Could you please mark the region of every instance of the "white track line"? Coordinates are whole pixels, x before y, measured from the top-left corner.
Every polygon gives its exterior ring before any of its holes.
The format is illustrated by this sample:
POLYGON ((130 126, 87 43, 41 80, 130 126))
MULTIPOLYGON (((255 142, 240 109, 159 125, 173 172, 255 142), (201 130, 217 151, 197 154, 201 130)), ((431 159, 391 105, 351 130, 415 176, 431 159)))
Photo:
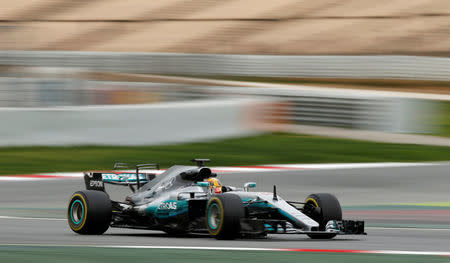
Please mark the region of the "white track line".
POLYGON ((365 227, 365 229, 382 230, 405 230, 412 231, 410 230, 417 231, 450 231, 450 228, 423 228, 405 227, 365 227))
POLYGON ((450 252, 432 251, 406 251, 384 250, 357 250, 323 249, 314 249, 280 248, 263 248, 241 247, 199 247, 177 246, 129 246, 101 245, 95 247, 108 248, 126 248, 149 249, 165 249, 200 250, 215 250, 238 251, 281 251, 321 253, 342 253, 365 254, 380 254, 403 255, 425 255, 446 256, 450 256, 450 252))
POLYGON ((383 163, 342 163, 320 164, 289 164, 271 165, 278 167, 306 169, 347 169, 368 168, 377 168, 400 167, 405 167, 426 166, 437 165, 437 163, 418 163, 396 162, 385 162, 383 163))
POLYGON ((173 249, 194 250, 220 250, 241 251, 279 251, 279 249, 273 248, 257 248, 235 247, 200 247, 178 246, 148 246, 126 245, 94 245, 94 247, 109 248, 132 248, 143 249, 141 248, 148 249, 173 249))
POLYGON ((36 181, 43 180, 43 178, 31 178, 27 177, 11 176, 0 176, 0 181, 36 181))
POLYGON ((30 217, 26 217, 8 216, 0 216, 0 219, 11 219, 28 220, 37 220, 54 221, 65 221, 68 219, 56 218, 44 218, 30 217))
POLYGON ((430 251, 405 251, 385 250, 378 250, 376 251, 369 251, 369 253, 381 254, 400 255, 426 255, 445 256, 450 256, 450 252, 446 252, 430 251))
POLYGON ((226 251, 267 251, 311 253, 335 253, 358 254, 376 254, 399 255, 414 255, 437 256, 443 256, 448 257, 450 256, 450 252, 438 251, 407 251, 385 250, 358 250, 336 249, 319 249, 297 248, 268 248, 246 247, 206 247, 174 246, 143 246, 121 245, 94 245, 90 244, 78 245, 45 244, 0 244, 0 246, 15 246, 46 247, 76 247, 81 248, 85 247, 98 248, 106 248, 129 249, 166 249, 189 250, 212 250, 219 251, 217 250, 226 251))

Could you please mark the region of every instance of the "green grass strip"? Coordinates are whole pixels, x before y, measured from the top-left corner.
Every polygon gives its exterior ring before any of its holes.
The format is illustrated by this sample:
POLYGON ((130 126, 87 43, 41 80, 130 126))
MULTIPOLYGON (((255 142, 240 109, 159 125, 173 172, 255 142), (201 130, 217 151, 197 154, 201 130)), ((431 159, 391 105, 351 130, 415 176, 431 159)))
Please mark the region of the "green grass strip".
POLYGON ((439 110, 440 114, 437 115, 439 116, 435 116, 436 120, 436 124, 438 125, 438 134, 435 135, 450 137, 450 102, 446 101, 447 102, 441 102, 439 105, 439 110))
POLYGON ((213 141, 208 142, 161 146, 143 146, 133 147, 99 146, 55 147, 8 147, 0 148, 0 174, 19 174, 91 170, 96 169, 111 169, 114 162, 124 161, 141 162, 155 162, 160 163, 162 167, 168 167, 174 164, 193 164, 189 161, 193 158, 208 158, 212 159, 211 166, 298 163, 335 163, 358 162, 390 162, 445 161, 450 160, 450 147, 428 146, 405 144, 392 144, 329 138, 315 136, 279 133, 247 137, 213 141))

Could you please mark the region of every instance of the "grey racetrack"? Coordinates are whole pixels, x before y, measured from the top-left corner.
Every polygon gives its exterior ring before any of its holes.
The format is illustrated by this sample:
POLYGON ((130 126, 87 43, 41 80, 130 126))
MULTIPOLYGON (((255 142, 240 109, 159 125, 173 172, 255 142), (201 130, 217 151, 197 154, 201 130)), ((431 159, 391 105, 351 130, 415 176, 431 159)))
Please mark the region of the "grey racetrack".
MULTIPOLYGON (((450 251, 450 228, 435 229, 434 225, 450 226, 448 209, 440 210, 431 209, 415 213, 406 211, 408 218, 403 218, 404 213, 397 214, 395 210, 384 208, 365 213, 369 210, 359 211, 360 207, 388 207, 392 204, 422 202, 450 202, 449 188, 450 184, 450 164, 442 163, 429 166, 386 168, 345 169, 335 170, 312 170, 254 173, 231 173, 218 175, 223 184, 235 185, 239 186, 248 181, 256 181, 258 190, 271 191, 273 183, 277 185, 278 194, 289 200, 302 200, 309 194, 315 192, 330 192, 337 196, 344 208, 344 217, 355 217, 361 219, 366 215, 368 236, 342 236, 332 240, 322 241, 313 240, 301 235, 271 235, 265 239, 248 239, 229 241, 219 241, 204 235, 191 235, 180 237, 170 237, 162 232, 125 229, 109 229, 103 236, 83 236, 72 233, 65 220, 65 207, 69 197, 75 191, 84 189, 84 184, 81 178, 27 182, 0 182, 0 244, 92 245, 197 246, 299 248, 377 250, 444 251, 450 251), (404 222, 422 226, 418 228, 400 228, 404 222), (384 227, 373 227, 380 223, 384 227)), ((123 199, 130 190, 125 187, 108 188, 113 199, 123 199)))

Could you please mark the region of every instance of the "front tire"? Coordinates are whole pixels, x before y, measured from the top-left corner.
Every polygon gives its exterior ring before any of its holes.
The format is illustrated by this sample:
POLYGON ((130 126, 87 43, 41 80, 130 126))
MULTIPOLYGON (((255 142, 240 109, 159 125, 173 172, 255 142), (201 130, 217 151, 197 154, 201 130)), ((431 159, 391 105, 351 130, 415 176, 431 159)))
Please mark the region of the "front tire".
POLYGON ((234 239, 239 237, 240 231, 240 219, 245 216, 245 211, 242 200, 239 196, 229 193, 226 193, 214 196, 209 200, 207 205, 206 212, 206 224, 208 231, 210 235, 218 239, 234 239))
POLYGON ((74 193, 70 199, 67 212, 67 217, 70 228, 75 232, 79 234, 98 235, 103 234, 109 227, 111 221, 112 211, 112 205, 111 201, 106 193, 101 191, 87 190, 83 191, 79 191, 74 193))
MULTIPOLYGON (((318 193, 309 195, 306 199, 304 207, 304 213, 308 216, 314 220, 319 223, 319 231, 325 231, 326 224, 331 220, 342 220, 342 212, 340 204, 336 197, 334 195, 327 193, 318 193)), ((318 233, 316 234, 307 234, 310 238, 315 239, 331 239, 337 235, 333 233, 318 233)))

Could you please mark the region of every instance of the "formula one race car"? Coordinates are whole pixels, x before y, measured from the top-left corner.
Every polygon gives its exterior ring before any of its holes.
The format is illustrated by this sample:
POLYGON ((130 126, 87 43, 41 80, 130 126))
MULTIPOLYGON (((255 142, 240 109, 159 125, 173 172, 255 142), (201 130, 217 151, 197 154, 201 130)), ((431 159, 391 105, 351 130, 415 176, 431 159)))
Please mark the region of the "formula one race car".
MULTIPOLYGON (((327 193, 310 194, 304 202, 285 201, 277 194, 275 185, 272 193, 249 191, 257 185, 252 182, 246 183, 243 188, 221 185, 215 174, 205 164, 209 159, 194 159, 198 166, 173 166, 158 176, 142 170, 158 168, 155 164, 136 165, 136 171, 89 172, 84 175, 87 190, 75 192, 72 196, 68 205, 68 222, 71 229, 78 234, 102 234, 110 227, 161 230, 171 234, 199 232, 207 233, 219 239, 231 239, 247 236, 265 236, 269 233, 290 233, 305 234, 314 239, 329 239, 339 235, 364 235, 364 221, 342 220, 341 206, 335 196, 327 193), (109 195, 105 192, 104 183, 129 186, 133 192, 122 202, 110 200, 109 195)), ((125 164, 116 164, 115 168, 126 168, 125 164)))

